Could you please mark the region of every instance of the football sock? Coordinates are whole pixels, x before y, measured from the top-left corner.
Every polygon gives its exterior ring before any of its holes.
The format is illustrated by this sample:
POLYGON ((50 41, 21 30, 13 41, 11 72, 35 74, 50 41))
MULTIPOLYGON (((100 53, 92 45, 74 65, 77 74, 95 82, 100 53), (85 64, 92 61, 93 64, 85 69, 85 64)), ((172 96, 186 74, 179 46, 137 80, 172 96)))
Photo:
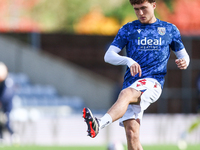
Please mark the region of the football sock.
POLYGON ((102 129, 112 123, 112 118, 111 117, 107 112, 103 117, 99 119, 100 130, 101 129, 102 129))

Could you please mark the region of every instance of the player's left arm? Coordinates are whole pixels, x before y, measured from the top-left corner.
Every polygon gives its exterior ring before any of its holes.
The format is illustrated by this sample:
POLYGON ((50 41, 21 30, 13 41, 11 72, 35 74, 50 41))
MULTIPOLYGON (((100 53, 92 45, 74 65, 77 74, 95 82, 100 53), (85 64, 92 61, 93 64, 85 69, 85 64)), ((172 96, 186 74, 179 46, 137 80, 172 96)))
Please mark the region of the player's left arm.
POLYGON ((190 60, 189 56, 185 48, 182 49, 182 50, 174 52, 177 58, 175 61, 175 63, 176 63, 178 68, 183 70, 187 69, 188 65, 189 67, 190 60))
POLYGON ((176 62, 178 68, 181 69, 186 69, 188 67, 190 60, 189 56, 182 42, 181 37, 180 31, 178 29, 175 25, 172 25, 172 31, 171 31, 173 36, 172 41, 170 45, 171 48, 175 54, 177 58, 175 61, 175 64, 176 62))

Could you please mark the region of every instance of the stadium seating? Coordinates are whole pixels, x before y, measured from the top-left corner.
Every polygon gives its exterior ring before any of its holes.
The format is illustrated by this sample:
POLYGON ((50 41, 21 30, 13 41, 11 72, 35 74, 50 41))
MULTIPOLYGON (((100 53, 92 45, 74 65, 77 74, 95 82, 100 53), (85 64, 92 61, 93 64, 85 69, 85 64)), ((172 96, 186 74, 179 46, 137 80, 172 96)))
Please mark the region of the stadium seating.
POLYGON ((60 96, 57 91, 55 87, 51 85, 33 84, 31 83, 29 78, 26 74, 22 73, 9 73, 9 77, 14 80, 13 81, 15 86, 15 95, 13 99, 14 108, 15 107, 25 107, 23 108, 30 107, 38 107, 36 108, 43 107, 58 107, 65 106, 69 107, 72 111, 73 113, 80 112, 82 109, 84 104, 82 98, 81 98, 77 96, 60 96))

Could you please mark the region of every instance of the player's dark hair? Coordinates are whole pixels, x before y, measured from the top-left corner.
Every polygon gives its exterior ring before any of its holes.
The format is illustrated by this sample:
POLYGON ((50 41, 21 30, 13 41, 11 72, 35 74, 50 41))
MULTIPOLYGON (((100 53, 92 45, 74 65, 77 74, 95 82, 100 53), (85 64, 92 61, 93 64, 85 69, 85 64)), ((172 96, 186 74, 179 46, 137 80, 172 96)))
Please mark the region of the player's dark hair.
POLYGON ((157 0, 129 0, 131 4, 131 5, 140 4, 144 3, 146 1, 150 3, 152 3, 156 1, 157 0))

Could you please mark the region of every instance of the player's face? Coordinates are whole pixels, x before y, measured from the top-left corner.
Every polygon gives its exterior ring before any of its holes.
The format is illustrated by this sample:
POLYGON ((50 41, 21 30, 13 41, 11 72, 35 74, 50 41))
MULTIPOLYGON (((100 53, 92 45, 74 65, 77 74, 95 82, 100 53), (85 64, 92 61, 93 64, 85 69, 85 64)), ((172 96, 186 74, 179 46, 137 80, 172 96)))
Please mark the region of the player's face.
POLYGON ((154 2, 155 3, 150 3, 146 1, 145 2, 141 4, 137 4, 133 5, 133 7, 135 11, 136 15, 138 19, 141 23, 146 24, 154 23, 156 20, 156 18, 154 14, 154 11, 156 7, 156 3, 154 2))

